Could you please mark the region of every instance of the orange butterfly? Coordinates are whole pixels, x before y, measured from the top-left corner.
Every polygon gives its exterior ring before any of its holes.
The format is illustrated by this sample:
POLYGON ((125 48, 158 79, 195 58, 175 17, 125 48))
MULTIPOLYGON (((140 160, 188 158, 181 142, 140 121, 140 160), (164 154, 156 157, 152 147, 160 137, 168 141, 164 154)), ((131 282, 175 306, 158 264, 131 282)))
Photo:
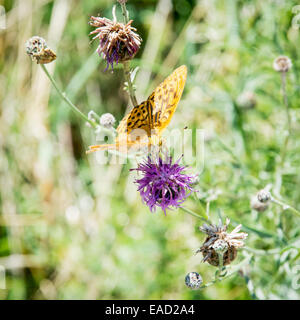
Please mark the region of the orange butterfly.
POLYGON ((178 104, 182 94, 186 80, 187 72, 187 68, 183 65, 175 70, 172 74, 163 81, 148 98, 148 99, 139 105, 134 107, 131 112, 124 117, 117 128, 117 136, 114 144, 106 144, 89 146, 88 154, 95 151, 112 149, 119 150, 123 147, 128 147, 139 145, 153 145, 160 141, 160 138, 163 131, 169 124, 178 104))

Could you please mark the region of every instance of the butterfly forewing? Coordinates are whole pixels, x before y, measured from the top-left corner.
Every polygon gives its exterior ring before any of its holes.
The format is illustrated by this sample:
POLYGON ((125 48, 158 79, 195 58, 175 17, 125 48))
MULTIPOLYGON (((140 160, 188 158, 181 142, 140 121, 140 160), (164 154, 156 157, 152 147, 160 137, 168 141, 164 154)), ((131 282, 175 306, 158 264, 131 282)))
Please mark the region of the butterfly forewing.
POLYGON ((181 97, 184 87, 186 79, 187 71, 186 66, 182 66, 178 68, 162 83, 157 87, 153 94, 154 96, 154 103, 152 116, 152 120, 154 128, 158 130, 159 136, 163 130, 167 127, 175 111, 181 97))

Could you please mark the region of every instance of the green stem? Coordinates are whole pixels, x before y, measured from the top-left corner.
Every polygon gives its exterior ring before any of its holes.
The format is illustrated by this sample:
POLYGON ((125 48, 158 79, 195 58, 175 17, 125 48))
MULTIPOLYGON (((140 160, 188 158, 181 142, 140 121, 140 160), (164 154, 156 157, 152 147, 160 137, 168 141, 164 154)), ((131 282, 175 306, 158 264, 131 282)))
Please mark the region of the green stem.
POLYGON ((48 71, 44 64, 41 64, 42 69, 45 73, 56 90, 61 97, 71 108, 71 109, 86 121, 94 128, 96 129, 97 128, 97 124, 96 123, 92 121, 75 106, 66 95, 65 93, 60 90, 56 82, 49 72, 48 71))
POLYGON ((210 222, 206 219, 200 216, 191 210, 184 207, 180 207, 183 211, 203 221, 207 223, 208 223, 210 222))
POLYGON ((232 268, 231 271, 227 272, 227 274, 223 277, 220 279, 216 279, 211 281, 206 284, 198 288, 200 289, 204 289, 220 281, 222 281, 230 277, 238 272, 244 266, 249 264, 252 257, 252 255, 250 255, 246 258, 240 263, 232 268))
POLYGON ((300 217, 300 211, 299 211, 293 207, 277 199, 273 198, 272 197, 272 202, 273 202, 279 205, 285 210, 289 210, 293 213, 299 217, 300 217))
POLYGON ((281 84, 282 88, 283 102, 285 107, 286 113, 287 123, 288 131, 286 135, 282 151, 281 156, 281 167, 283 164, 285 159, 289 141, 289 139, 291 132, 291 119, 290 115, 289 108, 288 100, 286 90, 286 72, 281 72, 281 84))
MULTIPOLYGON (((125 79, 128 85, 128 89, 131 102, 133 106, 134 107, 138 105, 138 103, 135 94, 133 84, 131 80, 130 73, 130 62, 128 61, 124 61, 126 62, 123 62, 124 69, 124 73, 125 79)), ((129 16, 128 12, 126 8, 126 2, 122 3, 120 3, 121 8, 124 19, 124 23, 127 24, 129 21, 129 16)))
POLYGON ((215 281, 221 281, 220 278, 221 274, 222 276, 223 266, 223 253, 219 253, 218 251, 218 261, 219 259, 218 271, 216 273, 215 277, 215 281))
POLYGON ((124 73, 125 79, 128 85, 128 91, 132 105, 133 105, 133 107, 137 106, 138 104, 135 94, 133 84, 131 80, 130 73, 130 65, 129 61, 124 61, 126 62, 123 62, 124 69, 124 73))
POLYGON ((129 21, 129 17, 128 12, 126 8, 126 3, 124 2, 125 3, 120 3, 122 11, 122 13, 124 18, 124 22, 126 25, 129 21))
POLYGON ((283 103, 286 111, 287 126, 287 130, 282 149, 281 148, 280 159, 277 168, 275 184, 275 191, 276 195, 279 195, 280 193, 282 182, 282 173, 285 160, 287 152, 289 141, 291 133, 291 119, 289 109, 288 99, 286 91, 286 72, 281 72, 281 91, 283 99, 283 103))

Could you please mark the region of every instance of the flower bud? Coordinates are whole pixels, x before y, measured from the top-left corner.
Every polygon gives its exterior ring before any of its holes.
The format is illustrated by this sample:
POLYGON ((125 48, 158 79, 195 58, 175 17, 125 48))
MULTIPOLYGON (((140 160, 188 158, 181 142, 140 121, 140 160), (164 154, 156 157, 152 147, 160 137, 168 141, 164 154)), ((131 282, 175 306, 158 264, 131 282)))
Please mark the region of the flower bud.
POLYGON ((257 199, 261 202, 265 203, 269 202, 272 198, 271 193, 268 191, 264 189, 260 190, 257 194, 257 199))
POLYGON ((109 128, 113 127, 116 121, 114 116, 113 115, 109 113, 107 113, 103 114, 100 118, 100 124, 105 127, 108 128, 109 128))
POLYGON ((191 272, 187 274, 185 278, 185 283, 189 288, 194 290, 199 288, 201 285, 203 281, 201 275, 199 273, 195 272, 191 272))
POLYGON ((270 201, 272 200, 272 196, 270 192, 268 190, 264 189, 262 189, 252 198, 251 203, 251 208, 257 211, 262 212, 266 210, 269 206, 270 201))

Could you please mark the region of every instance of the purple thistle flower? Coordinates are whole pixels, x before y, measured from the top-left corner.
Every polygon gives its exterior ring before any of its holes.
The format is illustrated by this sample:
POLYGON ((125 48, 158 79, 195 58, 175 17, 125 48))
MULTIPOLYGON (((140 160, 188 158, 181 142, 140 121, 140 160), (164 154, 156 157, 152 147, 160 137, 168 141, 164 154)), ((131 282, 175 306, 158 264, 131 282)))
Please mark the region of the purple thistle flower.
POLYGON ((91 35, 95 35, 92 40, 99 39, 99 44, 97 50, 99 56, 103 56, 107 63, 106 71, 110 65, 113 70, 113 64, 126 61, 132 59, 135 55, 139 49, 141 44, 142 39, 139 35, 135 33, 136 29, 131 26, 132 20, 125 24, 110 20, 106 18, 102 17, 96 17, 92 16, 89 24, 92 26, 97 28, 89 34, 91 35))
POLYGON ((138 165, 138 168, 132 169, 142 173, 143 177, 135 180, 143 202, 147 204, 151 212, 155 211, 156 207, 161 207, 166 216, 166 209, 170 209, 171 207, 178 208, 186 199, 191 193, 187 191, 193 191, 192 185, 195 178, 194 175, 188 175, 182 172, 187 168, 184 166, 179 165, 180 159, 174 163, 172 163, 172 156, 166 156, 165 162, 160 156, 154 159, 148 155, 148 158, 138 165))

